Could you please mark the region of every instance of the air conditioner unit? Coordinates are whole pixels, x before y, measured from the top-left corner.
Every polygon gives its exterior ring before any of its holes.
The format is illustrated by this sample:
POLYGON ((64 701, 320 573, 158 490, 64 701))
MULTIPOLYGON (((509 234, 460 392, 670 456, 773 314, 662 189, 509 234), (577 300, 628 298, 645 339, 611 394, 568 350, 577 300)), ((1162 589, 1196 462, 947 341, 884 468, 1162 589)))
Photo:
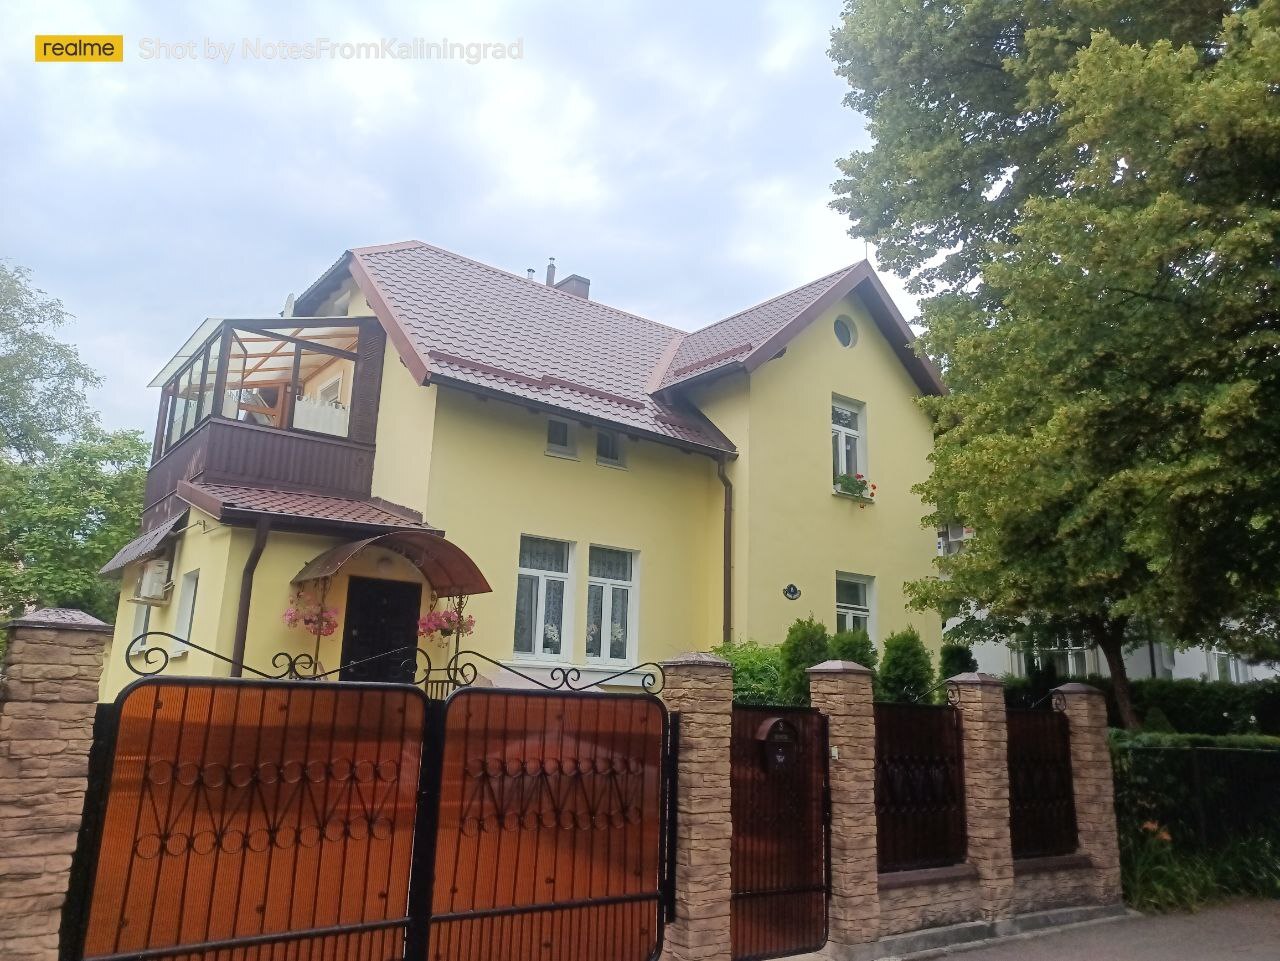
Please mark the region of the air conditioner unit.
POLYGON ((148 561, 144 564, 135 595, 134 600, 139 603, 151 605, 162 605, 166 603, 173 585, 169 579, 170 571, 170 560, 161 558, 148 561))
POLYGON ((965 529, 963 524, 947 524, 947 540, 954 542, 965 539, 965 529))

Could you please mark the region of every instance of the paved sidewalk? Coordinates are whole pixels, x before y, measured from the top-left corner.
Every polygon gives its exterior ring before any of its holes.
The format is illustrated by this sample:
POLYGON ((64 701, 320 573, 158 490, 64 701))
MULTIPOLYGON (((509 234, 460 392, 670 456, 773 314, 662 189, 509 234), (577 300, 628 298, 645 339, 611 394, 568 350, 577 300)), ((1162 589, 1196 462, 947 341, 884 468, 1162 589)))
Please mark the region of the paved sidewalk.
MULTIPOLYGON (((1112 921, 1087 923, 1053 932, 1019 936, 999 943, 967 949, 955 948, 944 955, 960 961, 1280 961, 1280 901, 1249 901, 1205 909, 1198 913, 1131 917, 1112 921)), ((819 959, 820 955, 804 956, 819 959)))
POLYGON ((996 945, 954 954, 958 961, 1277 961, 1280 957, 1280 901, 1254 901, 1209 908, 1197 913, 1138 917, 1078 926, 1054 933, 1018 938, 996 945))

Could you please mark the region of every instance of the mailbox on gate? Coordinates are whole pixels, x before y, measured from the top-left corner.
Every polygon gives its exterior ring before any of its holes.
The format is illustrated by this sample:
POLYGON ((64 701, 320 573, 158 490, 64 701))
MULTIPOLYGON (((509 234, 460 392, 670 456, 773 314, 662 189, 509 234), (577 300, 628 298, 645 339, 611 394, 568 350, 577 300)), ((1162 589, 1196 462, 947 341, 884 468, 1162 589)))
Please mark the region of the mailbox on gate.
POLYGON ((764 720, 758 727, 755 740, 760 744, 765 768, 770 774, 787 771, 794 766, 798 747, 798 731, 795 725, 781 717, 771 717, 764 720))

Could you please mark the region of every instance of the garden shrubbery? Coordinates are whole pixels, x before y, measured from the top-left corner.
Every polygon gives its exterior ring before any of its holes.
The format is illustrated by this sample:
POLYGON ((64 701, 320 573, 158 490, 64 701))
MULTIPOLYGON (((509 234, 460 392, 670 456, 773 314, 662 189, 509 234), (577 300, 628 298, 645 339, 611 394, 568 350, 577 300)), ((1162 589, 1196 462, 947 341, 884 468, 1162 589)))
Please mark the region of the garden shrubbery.
POLYGON ((1253 735, 1219 736, 1111 731, 1122 880, 1127 903, 1144 911, 1185 909, 1224 898, 1247 896, 1280 898, 1280 809, 1273 800, 1280 794, 1280 738, 1253 735))
MULTIPOLYGON (((1149 723, 1154 713, 1157 728, 1165 729, 1165 722, 1176 732, 1218 735, 1258 733, 1280 736, 1280 679, 1244 683, 1209 682, 1192 679, 1133 679, 1131 683, 1133 703, 1138 716, 1149 723)), ((1012 707, 1024 707, 1047 698, 1052 688, 1070 681, 1078 681, 1100 689, 1107 697, 1110 725, 1121 727, 1115 706, 1110 679, 1102 676, 1060 677, 1046 673, 1032 678, 1004 677, 1006 702, 1012 707)))
POLYGON ((734 669, 734 699, 739 704, 764 705, 805 705, 809 703, 807 669, 826 660, 852 661, 870 669, 875 677, 877 699, 907 701, 918 699, 927 703, 936 679, 929 652, 915 629, 910 627, 885 638, 883 659, 865 630, 852 630, 830 635, 825 625, 811 617, 794 621, 780 646, 761 645, 754 641, 723 644, 712 651, 730 662, 734 669))

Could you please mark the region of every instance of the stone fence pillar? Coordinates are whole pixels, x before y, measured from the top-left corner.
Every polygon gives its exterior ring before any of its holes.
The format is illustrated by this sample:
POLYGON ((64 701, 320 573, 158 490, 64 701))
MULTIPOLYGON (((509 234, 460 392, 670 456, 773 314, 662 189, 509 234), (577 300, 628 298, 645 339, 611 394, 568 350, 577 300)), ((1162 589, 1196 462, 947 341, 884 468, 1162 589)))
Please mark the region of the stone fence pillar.
POLYGON ((976 868, 982 892, 984 918, 991 921, 1010 917, 1013 909, 1014 873, 1011 842, 1007 744, 1007 718, 1002 683, 990 674, 966 673, 948 679, 948 697, 961 714, 968 849, 968 860, 976 868))
POLYGON ((1074 797, 1078 831, 1078 851, 1092 861, 1093 896, 1100 904, 1112 904, 1121 901, 1120 864, 1115 810, 1112 763, 1107 736, 1107 709, 1104 695, 1095 688, 1080 683, 1069 683, 1053 690, 1054 706, 1066 712, 1070 727, 1070 748, 1074 797))
POLYGON ((875 731, 873 710, 872 671, 854 662, 826 661, 807 670, 812 705, 828 717, 830 803, 831 891, 829 909, 829 939, 833 946, 853 946, 877 940, 879 929, 877 826, 875 804, 875 731))
POLYGON ((0 956, 9 961, 57 961, 61 916, 83 811, 103 649, 110 638, 110 626, 76 610, 46 609, 10 622, 7 653, 0 669, 0 857, 0 956))
POLYGON ((730 750, 733 689, 732 666, 713 654, 689 653, 662 663, 665 679, 662 695, 670 710, 681 714, 678 764, 675 920, 667 929, 665 954, 676 961, 730 961, 731 847, 731 807, 730 750))

